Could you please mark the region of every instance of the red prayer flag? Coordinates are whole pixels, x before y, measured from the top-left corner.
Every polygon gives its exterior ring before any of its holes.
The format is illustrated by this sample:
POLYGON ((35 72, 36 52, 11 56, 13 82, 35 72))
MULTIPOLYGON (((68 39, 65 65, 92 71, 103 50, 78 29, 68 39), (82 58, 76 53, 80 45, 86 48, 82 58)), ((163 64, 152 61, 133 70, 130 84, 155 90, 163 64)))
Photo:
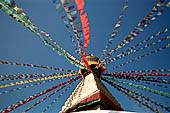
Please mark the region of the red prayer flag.
POLYGON ((79 10, 83 9, 85 4, 84 1, 85 0, 74 0, 76 4, 78 10, 79 10))

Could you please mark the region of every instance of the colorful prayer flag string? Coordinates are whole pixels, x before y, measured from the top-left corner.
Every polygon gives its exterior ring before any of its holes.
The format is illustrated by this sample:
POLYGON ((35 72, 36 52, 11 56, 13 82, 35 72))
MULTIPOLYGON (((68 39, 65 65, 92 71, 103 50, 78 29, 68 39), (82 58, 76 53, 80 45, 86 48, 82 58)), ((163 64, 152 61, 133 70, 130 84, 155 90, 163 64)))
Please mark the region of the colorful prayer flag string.
POLYGON ((120 26, 121 20, 126 9, 127 7, 128 9, 128 5, 126 4, 128 4, 128 0, 126 0, 126 1, 121 12, 120 16, 119 16, 117 21, 112 32, 111 36, 108 41, 105 48, 104 48, 102 53, 99 59, 100 60, 103 56, 104 55, 105 55, 107 50, 110 46, 112 43, 112 41, 115 37, 118 32, 117 29, 121 27, 120 26))
POLYGON ((77 71, 70 70, 66 70, 61 68, 57 68, 46 66, 36 65, 32 64, 28 64, 20 63, 12 62, 0 61, 0 64, 4 64, 13 65, 19 66, 32 67, 40 68, 45 69, 55 70, 60 71, 71 72, 75 72, 77 71))
POLYGON ((43 41, 45 45, 52 47, 53 51, 58 51, 56 52, 60 55, 64 55, 67 60, 72 64, 74 64, 78 67, 82 68, 86 68, 84 66, 84 64, 79 61, 65 50, 62 48, 61 47, 59 44, 58 45, 54 39, 53 41, 51 37, 49 37, 49 34, 41 30, 33 24, 32 24, 30 20, 27 19, 29 18, 27 18, 21 13, 17 13, 14 8, 9 7, 7 2, 3 1, 0 1, 0 5, 3 7, 1 8, 2 10, 3 11, 14 19, 22 24, 30 30, 35 34, 43 41), (54 42, 54 43, 57 47, 57 48, 53 45, 50 43, 45 39, 41 36, 42 33, 48 38, 54 42), (41 31, 43 32, 40 32, 41 31))
MULTIPOLYGON (((75 36, 78 44, 79 52, 79 57, 82 58, 82 53, 83 55, 82 48, 82 43, 81 39, 78 34, 79 33, 78 30, 77 30, 75 25, 74 24, 74 20, 75 20, 71 15, 69 12, 69 7, 67 7, 67 4, 71 2, 71 1, 66 3, 65 1, 61 1, 61 3, 66 13, 71 26, 73 31, 73 33, 75 36)), ((56 4, 55 2, 52 3, 56 4)), ((57 6, 59 4, 55 5, 57 6)), ((74 17, 76 17, 75 15, 74 17)))
MULTIPOLYGON (((78 80, 78 79, 74 81, 72 81, 66 84, 61 86, 62 87, 58 87, 60 88, 50 94, 44 97, 44 98, 39 101, 38 101, 31 106, 29 107, 23 112, 21 113, 26 113, 27 112, 33 108, 47 99, 58 92, 59 91, 61 90, 72 83, 71 87, 74 83, 78 80)), ((79 77, 79 79, 80 79, 80 78, 79 77)))
POLYGON ((140 93, 133 91, 121 86, 121 85, 116 84, 110 81, 106 78, 103 78, 103 80, 115 88, 119 91, 122 91, 120 92, 124 93, 131 98, 135 99, 137 101, 148 108, 150 108, 152 111, 157 112, 163 113, 161 112, 157 109, 151 108, 153 107, 146 102, 144 102, 144 100, 149 102, 159 107, 164 109, 165 110, 170 112, 170 107, 168 107, 158 102, 153 99, 150 99, 150 97, 146 96, 141 93, 140 93))
POLYGON ((64 20, 64 18, 67 16, 61 16, 61 17, 63 20, 68 33, 69 33, 71 40, 73 43, 75 47, 75 52, 77 53, 78 52, 77 45, 75 42, 75 41, 72 35, 71 34, 70 28, 69 25, 69 21, 64 20))
MULTIPOLYGON (((51 79, 52 79, 56 78, 55 79, 59 78, 63 78, 68 77, 68 74, 64 75, 58 76, 51 76, 47 77, 39 78, 28 80, 23 80, 15 82, 12 82, 4 85, 0 85, 0 88, 3 88, 17 85, 30 83, 34 82, 43 81, 51 79)), ((72 73, 74 74, 69 74, 69 76, 73 76, 78 74, 76 73, 72 73)))
POLYGON ((156 72, 159 73, 155 75, 160 76, 158 75, 163 76, 169 76, 165 74, 161 75, 160 74, 159 72, 170 72, 170 69, 153 69, 151 70, 133 70, 121 72, 119 73, 132 73, 136 72, 134 73, 138 72, 142 73, 140 72, 156 72))
POLYGON ((63 78, 68 76, 72 76, 72 74, 74 74, 73 75, 77 73, 55 73, 48 74, 42 73, 43 74, 36 73, 38 74, 22 74, 8 75, 0 75, 0 81, 14 80, 23 79, 30 78, 45 77, 50 77, 55 76, 62 77, 63 78))
POLYGON ((165 92, 153 89, 150 88, 142 85, 139 85, 131 83, 118 80, 110 79, 112 78, 107 78, 107 79, 112 81, 115 82, 119 83, 130 86, 140 89, 150 92, 154 93, 155 94, 160 95, 165 97, 170 98, 170 94, 169 93, 165 93, 165 92))
POLYGON ((163 88, 170 88, 170 86, 165 86, 160 84, 156 84, 151 82, 145 81, 136 80, 132 80, 132 81, 139 82, 141 83, 150 85, 163 88))
MULTIPOLYGON (((163 41, 168 40, 166 39, 170 39, 170 36, 167 36, 155 42, 153 42, 149 44, 147 44, 143 47, 139 48, 135 50, 135 49, 125 53, 121 55, 117 55, 117 57, 111 59, 111 62, 112 62, 122 58, 129 55, 133 53, 135 53, 141 50, 143 50, 148 47, 150 47, 162 42, 163 41)), ((109 64, 110 62, 110 61, 108 61, 104 64, 109 64)))
POLYGON ((10 112, 19 107, 37 98, 53 90, 55 90, 55 89, 68 83, 76 80, 80 78, 82 76, 78 76, 78 77, 71 79, 68 81, 60 84, 52 87, 37 94, 31 96, 22 100, 22 101, 17 102, 17 104, 13 104, 5 108, 2 112, 2 113, 6 113, 10 112))
MULTIPOLYGON (((163 10, 162 8, 159 12, 156 12, 158 13, 151 18, 150 17, 149 19, 147 15, 135 28, 130 34, 131 35, 129 35, 115 48, 111 50, 112 51, 108 53, 106 57, 105 57, 101 63, 102 64, 115 52, 126 45, 126 44, 130 43, 130 40, 131 42, 134 38, 135 37, 142 31, 143 31, 143 29, 141 29, 150 25, 152 22, 156 20, 156 18, 160 16, 164 11, 166 9, 170 7, 170 2, 169 2, 164 6, 163 10), (147 24, 145 20, 150 20, 147 24), (141 26, 142 28, 140 28, 141 26), (142 25, 143 24, 145 25, 142 25)), ((157 11, 157 8, 164 5, 163 2, 165 2, 161 0, 161 1, 160 0, 157 4, 161 2, 162 4, 163 5, 157 6, 157 5, 150 11, 154 13, 156 8, 157 11)), ((149 13, 149 17, 150 16, 151 13, 149 13)))
POLYGON ((0 91, 0 95, 6 94, 12 92, 13 92, 27 88, 35 86, 46 83, 54 81, 59 79, 61 78, 53 79, 55 78, 51 79, 50 79, 46 81, 39 82, 32 84, 20 87, 13 89, 8 90, 1 92, 0 91))
POLYGON ((161 43, 162 41, 166 41, 165 40, 170 38, 170 36, 166 36, 166 37, 159 40, 155 42, 148 44, 143 47, 139 48, 135 50, 135 48, 139 46, 152 39, 159 36, 164 33, 168 31, 167 27, 166 29, 165 29, 161 32, 159 32, 155 35, 150 36, 149 38, 141 42, 140 42, 134 46, 131 47, 127 49, 121 53, 116 56, 116 57, 108 59, 110 60, 106 62, 103 63, 105 64, 109 64, 107 63, 113 62, 128 55, 132 53, 134 53, 140 50, 142 50, 146 48, 154 45, 158 43, 161 43))
POLYGON ((117 66, 115 66, 112 68, 113 70, 119 68, 120 68, 120 67, 135 61, 147 56, 148 56, 155 53, 170 47, 170 44, 167 45, 163 47, 150 52, 148 52, 148 53, 141 56, 139 56, 131 60, 121 64, 117 66))
POLYGON ((143 76, 143 75, 142 73, 139 77, 139 73, 138 76, 136 73, 130 74, 132 73, 126 74, 128 73, 115 73, 111 74, 104 74, 104 76, 109 76, 120 79, 134 80, 139 81, 148 81, 162 83, 166 84, 170 84, 170 81, 163 78, 153 77, 149 77, 143 76))
MULTIPOLYGON (((157 72, 156 70, 140 70, 130 71, 120 72, 108 73, 110 74, 106 73, 102 75, 109 75, 113 76, 117 75, 124 76, 156 76, 154 77, 159 76, 170 76, 170 73, 157 73, 160 72, 160 70, 164 70, 162 69, 159 70, 158 68, 157 72), (137 73, 139 72, 143 72, 141 74, 137 73), (150 72, 148 73, 143 73, 145 72, 150 72), (155 71, 156 73, 154 73, 155 71)), ((163 69, 165 70, 161 72, 167 72, 168 69, 163 69)))

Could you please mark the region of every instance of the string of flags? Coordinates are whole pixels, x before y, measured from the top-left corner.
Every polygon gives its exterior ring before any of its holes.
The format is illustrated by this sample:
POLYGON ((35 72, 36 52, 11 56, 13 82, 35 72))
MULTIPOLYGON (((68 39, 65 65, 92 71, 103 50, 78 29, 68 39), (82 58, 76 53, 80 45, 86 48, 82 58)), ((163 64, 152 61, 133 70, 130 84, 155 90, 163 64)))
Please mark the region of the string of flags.
POLYGON ((58 78, 56 79, 50 79, 46 81, 39 82, 32 84, 20 87, 8 90, 1 92, 0 91, 0 95, 6 94, 12 92, 13 92, 27 88, 39 85, 50 82, 60 79, 58 78))
POLYGON ((65 90, 54 99, 43 111, 42 113, 46 112, 48 110, 59 98, 60 97, 66 93, 70 88, 71 90, 71 88, 74 84, 76 82, 73 82, 72 85, 68 86, 65 90))
POLYGON ((165 5, 165 7, 163 3, 164 1, 163 2, 162 0, 158 2, 156 6, 154 6, 154 7, 148 15, 149 16, 144 17, 144 19, 140 22, 139 23, 135 28, 122 42, 115 48, 111 50, 112 51, 108 53, 106 57, 105 57, 101 63, 102 64, 115 52, 126 45, 127 44, 131 42, 133 39, 134 41, 134 38, 144 30, 143 28, 147 27, 160 16, 161 16, 161 15, 165 10, 166 9, 170 7, 170 2, 169 2, 165 5), (159 6, 160 7, 162 6, 164 6, 161 10, 159 11, 157 11, 159 6), (153 15, 155 12, 156 14, 153 16, 153 15), (157 5, 159 4, 161 3, 161 5, 157 5), (146 22, 146 20, 148 21, 150 22, 146 22), (149 17, 152 16, 152 18, 149 17))
MULTIPOLYGON (((148 101, 151 101, 149 98, 148 99, 147 98, 147 97, 145 98, 144 97, 145 96, 140 95, 142 96, 138 96, 139 94, 138 92, 138 95, 134 95, 137 93, 133 93, 135 92, 130 90, 126 88, 125 88, 120 85, 114 83, 110 81, 106 78, 103 78, 104 81, 108 83, 108 84, 112 86, 116 89, 124 94, 130 98, 133 99, 146 107, 153 111, 154 112, 161 113, 163 112, 160 112, 157 108, 153 108, 148 102, 144 102, 142 99, 142 98, 145 99, 148 101)), ((157 106, 161 105, 160 106, 161 108, 165 108, 166 110, 169 110, 167 109, 166 108, 169 108, 163 105, 162 107, 162 104, 160 104, 158 105, 157 106)), ((154 102, 159 103, 157 102, 152 100, 153 103, 154 102)))
MULTIPOLYGON (((56 76, 63 78, 69 76, 71 76, 77 73, 53 73, 49 74, 41 73, 43 74, 36 73, 38 74, 21 74, 7 75, 0 75, 0 81, 15 80, 21 79, 32 78, 43 77, 47 77, 51 76, 50 77, 58 75, 56 76)), ((78 73, 77 74, 78 76, 78 73)))
POLYGON ((39 30, 41 33, 46 34, 47 37, 53 42, 54 42, 55 45, 63 51, 60 51, 53 45, 46 40, 43 39, 43 40, 45 44, 46 45, 52 47, 53 51, 57 51, 60 56, 63 55, 64 55, 67 60, 72 64, 76 64, 74 65, 83 69, 85 69, 84 64, 77 59, 65 50, 58 44, 57 44, 55 40, 54 40, 49 36, 50 35, 45 32, 41 30, 39 30))
POLYGON ((134 73, 135 74, 126 75, 128 74, 124 74, 120 73, 122 74, 116 73, 118 74, 104 74, 104 76, 109 76, 120 79, 132 80, 139 81, 148 81, 162 83, 166 84, 170 84, 170 81, 164 78, 154 77, 139 76, 134 73))
POLYGON ((160 51, 170 47, 170 44, 167 45, 161 48, 159 48, 150 52, 148 52, 148 53, 141 56, 139 56, 131 60, 121 64, 117 66, 115 66, 112 68, 113 70, 121 67, 121 66, 125 66, 125 65, 133 62, 142 58, 153 54, 160 51))
MULTIPOLYGON (((133 70, 121 72, 122 73, 135 73, 133 72, 137 73, 140 72, 138 73, 145 72, 155 72, 159 73, 155 75, 159 76, 161 74, 158 72, 170 72, 170 69, 153 69, 151 70, 133 70)), ((162 76, 166 76, 166 74, 162 74, 162 76)), ((167 76, 168 76, 168 75, 167 74, 167 76)))
MULTIPOLYGON (((74 25, 74 21, 78 18, 75 11, 74 10, 74 14, 73 12, 72 15, 71 15, 69 11, 72 9, 73 9, 74 6, 67 7, 67 5, 72 1, 68 1, 67 4, 65 1, 61 1, 61 5, 62 5, 67 15, 66 15, 70 23, 71 27, 73 31, 74 36, 75 35, 78 45, 79 57, 82 58, 82 53, 83 55, 82 48, 82 40, 79 35, 79 33, 83 32, 81 31, 76 29, 76 26, 74 25), (75 16, 73 17, 72 17, 73 14, 75 16)), ((57 5, 55 1, 54 3, 53 1, 54 4, 56 4, 56 6, 57 9, 58 3, 57 5)))
POLYGON ((33 108, 47 99, 58 92, 64 88, 69 85, 72 86, 78 79, 74 81, 72 81, 66 84, 61 86, 60 88, 46 96, 42 99, 33 104, 33 105, 29 107, 23 112, 21 113, 26 113, 27 112, 33 108), (71 83, 72 83, 72 84, 71 85, 71 83))
POLYGON ((153 77, 160 76, 170 76, 170 73, 157 73, 160 72, 169 72, 170 70, 168 69, 159 69, 155 70, 138 70, 130 71, 120 72, 116 72, 108 74, 107 73, 102 75, 106 75, 117 76, 115 75, 124 76, 155 76, 153 77), (150 73, 145 73, 145 72, 149 72, 150 73), (142 74, 139 74, 140 73, 142 74))
POLYGON ((132 53, 134 53, 140 50, 142 50, 153 45, 158 44, 156 43, 161 43, 162 41, 166 41, 165 40, 170 38, 170 36, 166 36, 165 38, 158 40, 160 41, 154 42, 150 44, 145 45, 142 49, 142 47, 139 49, 135 50, 135 48, 143 44, 148 41, 152 40, 152 39, 161 35, 162 34, 167 32, 169 30, 167 28, 165 29, 161 32, 159 32, 155 35, 150 36, 148 39, 144 40, 141 42, 140 42, 137 44, 127 49, 121 53, 116 56, 116 57, 108 59, 110 60, 104 63, 105 64, 109 64, 107 63, 113 62, 128 55, 132 53))
MULTIPOLYGON (((152 99, 148 96, 144 95, 141 93, 139 93, 135 91, 128 89, 120 85, 114 83, 110 81, 108 80, 110 79, 104 78, 102 79, 112 86, 117 89, 119 90, 117 91, 122 91, 127 95, 129 95, 129 97, 134 99, 138 101, 139 103, 143 102, 142 106, 143 104, 145 107, 145 103, 148 109, 149 107, 152 111, 156 112, 160 111, 159 110, 155 108, 155 109, 151 107, 152 106, 147 103, 149 102, 163 109, 167 111, 170 111, 170 107, 166 106, 165 105, 160 103, 153 99, 152 99), (144 102, 144 101, 148 101, 148 102, 144 102)), ((161 111, 160 113, 162 113, 161 111)))
MULTIPOLYGON (((122 58, 129 55, 133 53, 135 53, 141 50, 144 50, 145 48, 153 46, 166 40, 170 38, 170 36, 167 36, 155 42, 153 42, 149 44, 147 44, 143 47, 139 48, 135 50, 135 49, 130 51, 126 53, 121 55, 117 55, 117 57, 116 57, 112 59, 111 58, 111 63, 112 62, 122 58)), ((108 61, 104 64, 109 64, 110 62, 110 61, 108 61)))
POLYGON ((61 83, 61 84, 54 86, 46 90, 40 92, 36 94, 22 100, 17 102, 16 104, 13 104, 9 106, 2 110, 1 111, 2 113, 6 113, 10 112, 19 107, 37 98, 51 91, 57 89, 55 88, 59 88, 59 87, 64 85, 68 83, 76 80, 80 78, 82 76, 78 76, 78 77, 71 79, 69 81, 61 83))
POLYGON ((120 16, 119 16, 117 21, 115 25, 111 35, 104 49, 103 50, 103 51, 99 59, 100 60, 103 56, 104 55, 105 55, 108 48, 109 48, 112 43, 112 41, 115 37, 118 32, 118 30, 116 29, 120 28, 121 20, 123 16, 125 11, 128 7, 127 3, 128 5, 128 0, 126 0, 126 1, 121 12, 120 16))
POLYGON ((37 65, 31 64, 18 63, 14 62, 2 61, 0 61, 0 64, 4 64, 13 65, 19 66, 32 67, 40 68, 45 69, 55 70, 59 71, 70 72, 75 72, 77 71, 70 70, 66 70, 61 68, 57 68, 46 66, 37 65))
POLYGON ((67 16, 61 16, 61 17, 63 20, 68 33, 69 33, 70 38, 73 43, 75 47, 75 52, 77 53, 78 52, 77 45, 71 33, 71 31, 69 25, 69 21, 63 19, 67 16))
POLYGON ((106 78, 114 82, 120 83, 126 85, 130 86, 141 89, 146 91, 151 92, 155 94, 157 94, 165 97, 170 98, 170 94, 169 93, 165 93, 165 92, 153 89, 150 88, 142 85, 139 85, 127 82, 122 81, 109 78, 106 78))
POLYGON ((63 75, 59 76, 52 76, 40 78, 33 79, 27 80, 23 80, 15 82, 12 82, 4 85, 0 85, 0 88, 3 88, 17 85, 31 83, 41 81, 46 81, 47 80, 60 78, 63 77, 61 78, 68 77, 73 76, 78 74, 76 73, 72 73, 74 74, 69 74, 69 76, 68 75, 68 74, 61 76, 63 75))
POLYGON ((131 81, 140 82, 141 83, 150 85, 163 88, 170 88, 169 86, 165 86, 160 84, 156 84, 151 82, 143 81, 133 80, 131 81))
MULTIPOLYGON (((83 69, 90 69, 87 62, 85 58, 86 57, 88 44, 90 43, 90 38, 89 25, 86 12, 84 12, 84 0, 75 0, 75 1, 83 28, 84 42, 84 47, 85 51, 84 56, 82 50, 82 42, 79 33, 81 34, 83 30, 78 30, 82 26, 76 26, 79 22, 75 21, 78 17, 77 16, 77 11, 70 12, 75 6, 66 6, 73 0, 60 0, 64 8, 60 11, 66 10, 67 15, 62 17, 63 20, 67 16, 69 21, 64 21, 66 27, 68 28, 68 22, 70 22, 73 32, 76 37, 78 44, 79 58, 83 57, 82 62, 78 60, 70 54, 59 45, 58 45, 56 41, 52 39, 48 33, 41 30, 37 27, 31 23, 31 22, 24 12, 22 8, 17 7, 14 0, 11 0, 11 2, 7 2, 8 0, 2 0, 0 3, 0 9, 25 26, 34 33, 41 38, 46 45, 52 47, 53 51, 57 51, 59 55, 63 55, 70 63, 75 65, 83 69), (55 44, 54 46, 40 35, 42 34, 55 44)), ((20 81, 0 86, 0 88, 3 88, 16 85, 30 83, 39 81, 43 82, 36 83, 18 88, 2 92, 0 95, 3 94, 30 87, 44 83, 53 81, 54 80, 60 78, 77 75, 78 73, 72 70, 64 70, 59 68, 55 68, 46 66, 42 66, 30 64, 22 64, 0 61, 0 64, 6 64, 22 66, 34 67, 41 68, 50 69, 68 72, 73 72, 71 73, 56 73, 48 75, 42 74, 26 74, 16 75, 9 76, 11 75, 0 76, 0 81, 23 79, 28 78, 43 77, 45 78, 38 78, 31 80, 20 81)), ((141 32, 154 21, 164 12, 166 8, 170 7, 170 1, 163 9, 157 10, 164 5, 165 0, 161 0, 157 4, 152 10, 149 15, 146 16, 135 28, 122 42, 119 46, 106 55, 108 56, 101 62, 106 64, 111 62, 106 62, 106 59, 110 57, 116 51, 124 46, 132 40, 141 32)), ((137 72, 132 74, 131 75, 132 71, 127 72, 122 74, 123 73, 117 74, 116 72, 115 78, 120 78, 120 79, 124 78, 130 80, 134 80, 139 82, 167 88, 167 86, 165 86, 148 82, 147 81, 164 83, 166 84, 170 84, 170 82, 165 79, 159 78, 153 78, 156 76, 170 76, 170 73, 153 73, 156 72, 169 72, 169 69, 159 69, 157 70, 149 70, 150 73, 145 73, 139 74, 138 72, 148 72, 148 70, 135 70, 137 72), (153 77, 144 77, 146 76, 155 76, 153 77)), ((63 95, 74 83, 76 81, 80 78, 80 76, 46 90, 41 92, 21 101, 17 102, 18 103, 7 107, 3 110, 0 110, 3 113, 7 113, 35 99, 59 87, 59 89, 48 95, 28 108, 22 113, 24 113, 30 110, 48 98, 68 85, 72 83, 65 91, 58 95, 56 99, 43 110, 43 112, 47 111, 51 105, 55 103, 59 97, 63 95)), ((102 78, 107 82, 126 95, 130 98, 132 98, 148 108, 155 112, 162 113, 157 108, 153 108, 150 104, 144 101, 147 101, 166 110, 170 112, 170 108, 162 104, 157 102, 149 97, 143 95, 134 91, 132 91, 110 81, 108 80, 114 80, 109 78, 102 78)), ((120 83, 131 86, 163 96, 170 98, 170 94, 160 91, 152 89, 148 87, 131 83, 115 80, 114 82, 120 83)), ((112 42, 111 42, 115 37, 118 31, 116 30, 120 27, 121 19, 126 8, 127 8, 127 4, 123 9, 121 15, 120 15, 106 47, 103 51, 101 56, 105 55, 108 48, 112 42)), ((135 48, 131 48, 124 53, 117 55, 118 59, 133 53, 161 42, 169 38, 170 38, 168 35, 167 37, 150 44, 145 45, 145 46, 135 50, 132 50, 135 48)), ((149 55, 157 52, 169 47, 170 45, 169 43, 167 46, 153 51, 122 64, 113 68, 118 68, 127 64, 149 55)), ((159 34, 154 35, 150 37, 146 40, 137 44, 139 46, 148 41, 160 35, 163 32, 158 32, 159 34)), ((57 10, 61 5, 60 3, 56 5, 57 10)), ((73 42, 75 42, 73 37, 70 36, 73 42)), ((115 59, 110 58, 110 61, 115 61, 115 59)), ((54 4, 58 0, 52 0, 54 4)), ((71 29, 67 29, 69 33, 71 29)), ((129 1, 127 0, 126 3, 129 1)), ((137 45, 133 46, 134 47, 137 45)))
MULTIPOLYGON (((5 1, 0 1, 0 6, 3 6, 1 7, 2 11, 3 11, 17 21, 22 24, 30 30, 35 34, 43 41, 45 45, 52 47, 53 51, 58 51, 56 52, 60 55, 64 55, 67 60, 72 64, 75 64, 76 66, 84 69, 85 68, 83 63, 78 60, 61 47, 60 45, 56 43, 56 41, 51 38, 48 33, 45 32, 41 30, 33 24, 31 22, 28 18, 29 17, 25 17, 24 13, 25 14, 22 10, 22 13, 15 12, 18 11, 18 7, 16 5, 15 8, 9 7, 7 2, 5 1), (57 47, 57 48, 53 45, 50 43, 45 39, 41 36, 41 34, 45 34, 43 35, 45 36, 53 42, 57 47)), ((20 7, 19 9, 21 9, 20 7)))

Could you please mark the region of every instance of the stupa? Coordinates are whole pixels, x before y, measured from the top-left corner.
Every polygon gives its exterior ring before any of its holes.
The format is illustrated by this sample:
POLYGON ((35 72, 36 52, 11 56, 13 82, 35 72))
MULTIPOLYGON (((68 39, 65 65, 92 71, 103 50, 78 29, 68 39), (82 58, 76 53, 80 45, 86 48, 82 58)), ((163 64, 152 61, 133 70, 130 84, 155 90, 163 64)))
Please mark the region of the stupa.
POLYGON ((99 66, 100 60, 99 62, 99 58, 94 56, 91 53, 90 55, 86 57, 88 63, 91 70, 90 71, 85 69, 80 69, 79 73, 82 75, 82 80, 77 86, 65 103, 60 112, 61 113, 67 113, 84 111, 97 110, 107 110, 124 111, 118 102, 112 95, 106 87, 101 81, 101 78, 103 73, 107 68, 101 65, 102 66, 99 66))

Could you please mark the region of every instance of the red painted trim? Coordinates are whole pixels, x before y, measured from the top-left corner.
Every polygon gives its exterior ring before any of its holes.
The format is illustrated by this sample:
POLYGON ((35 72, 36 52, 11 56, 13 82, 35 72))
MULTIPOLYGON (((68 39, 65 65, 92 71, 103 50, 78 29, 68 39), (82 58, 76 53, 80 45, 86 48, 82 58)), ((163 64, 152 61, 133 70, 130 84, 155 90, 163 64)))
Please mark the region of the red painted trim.
POLYGON ((123 111, 123 109, 119 106, 116 105, 109 99, 103 94, 100 92, 98 93, 93 95, 85 99, 76 105, 71 108, 67 109, 69 110, 65 112, 67 113, 70 112, 82 105, 89 102, 100 99, 104 100, 111 104, 113 106, 114 110, 123 111))

